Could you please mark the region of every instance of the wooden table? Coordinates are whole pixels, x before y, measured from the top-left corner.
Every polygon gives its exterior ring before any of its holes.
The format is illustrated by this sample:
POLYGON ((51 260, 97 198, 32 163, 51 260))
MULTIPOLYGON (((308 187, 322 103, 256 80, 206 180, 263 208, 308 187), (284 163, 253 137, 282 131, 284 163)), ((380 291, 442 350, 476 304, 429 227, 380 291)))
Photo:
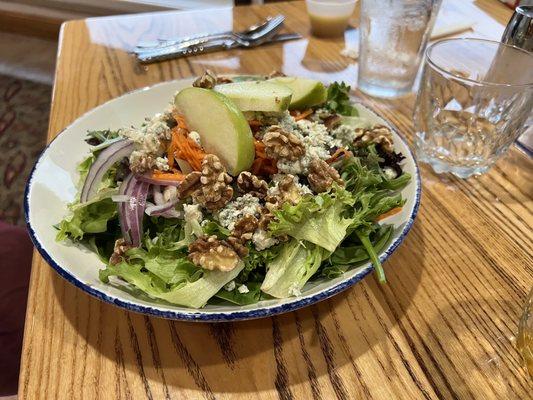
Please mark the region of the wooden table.
MULTIPOLYGON (((19 394, 21 399, 142 399, 248 398, 275 399, 435 399, 440 398, 525 399, 533 393, 512 343, 525 295, 533 283, 532 263, 532 163, 514 147, 488 174, 467 181, 434 175, 429 168, 423 166, 423 198, 417 221, 403 245, 385 265, 389 283, 380 287, 372 276, 347 291, 314 306, 280 316, 247 322, 211 324, 175 322, 131 313, 98 301, 64 281, 36 254, 34 260, 28 305, 19 394)), ((70 22, 63 25, 48 139, 84 112, 127 91, 166 80, 194 76, 209 68, 226 73, 267 73, 275 69, 291 74, 316 78, 329 82, 341 79, 355 86, 357 64, 339 54, 345 43, 307 38, 308 22, 302 2, 184 13, 177 12, 103 18, 70 22), (194 57, 141 67, 127 51, 141 39, 245 26, 277 11, 286 14, 288 28, 306 35, 306 39, 247 50, 194 57)), ((469 14, 476 23, 473 35, 498 38, 511 12, 495 0, 449 0, 444 5, 469 14)), ((355 93, 399 127, 411 141, 413 96, 397 101, 380 101, 355 93)), ((345 34, 348 44, 356 39, 355 29, 345 34)))

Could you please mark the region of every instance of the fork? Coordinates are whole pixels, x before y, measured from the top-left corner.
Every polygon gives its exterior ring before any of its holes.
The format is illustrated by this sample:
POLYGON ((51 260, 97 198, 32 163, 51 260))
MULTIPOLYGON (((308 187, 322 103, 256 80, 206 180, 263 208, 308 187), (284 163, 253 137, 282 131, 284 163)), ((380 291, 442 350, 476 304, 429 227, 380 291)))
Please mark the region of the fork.
POLYGON ((148 49, 136 52, 138 60, 143 63, 147 63, 164 60, 178 56, 197 54, 223 49, 229 49, 237 47, 253 47, 261 45, 272 38, 283 24, 285 17, 280 14, 267 22, 263 28, 249 35, 243 35, 240 33, 222 34, 211 37, 207 40, 190 41, 186 46, 181 42, 176 45, 165 46, 160 48, 148 49))
POLYGON ((285 17, 281 15, 267 18, 263 23, 251 26, 247 30, 240 32, 233 32, 231 31, 214 34, 202 35, 182 40, 171 40, 155 46, 147 47, 137 47, 134 53, 138 56, 142 55, 147 56, 153 52, 159 52, 168 47, 171 47, 176 49, 184 49, 191 46, 198 46, 212 41, 229 40, 235 40, 243 44, 248 41, 252 41, 256 40, 262 36, 263 32, 267 31, 273 26, 278 26, 282 24, 285 18, 285 17))
MULTIPOLYGON (((233 31, 222 31, 224 32, 205 33, 188 37, 179 38, 173 39, 164 39, 158 38, 156 42, 140 43, 135 47, 135 51, 141 51, 169 46, 186 43, 187 42, 200 40, 205 39, 209 39, 212 37, 222 35, 229 35, 233 33, 233 31)), ((273 16, 268 16, 265 20, 250 26, 244 30, 236 33, 245 36, 250 35, 262 29, 272 20, 273 16)))

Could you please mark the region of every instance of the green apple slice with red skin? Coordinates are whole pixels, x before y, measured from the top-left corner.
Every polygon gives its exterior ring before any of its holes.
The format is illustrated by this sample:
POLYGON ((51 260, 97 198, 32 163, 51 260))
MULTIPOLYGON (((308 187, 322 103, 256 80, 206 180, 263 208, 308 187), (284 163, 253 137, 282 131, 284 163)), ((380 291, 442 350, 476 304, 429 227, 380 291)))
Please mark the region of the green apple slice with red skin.
POLYGON ((267 82, 279 83, 287 86, 293 92, 291 102, 289 106, 289 110, 300 109, 304 109, 324 103, 327 99, 327 88, 319 81, 311 79, 296 77, 278 77, 268 80, 267 82))
POLYGON ((236 176, 241 172, 249 169, 255 157, 254 139, 248 123, 241 111, 232 101, 222 94, 212 90, 194 87, 189 87, 178 92, 174 99, 174 103, 179 113, 183 115, 189 128, 200 135, 202 145, 206 153, 218 156, 230 175, 236 176))
POLYGON ((282 112, 287 110, 291 101, 292 91, 288 86, 278 83, 263 81, 244 81, 218 85, 214 89, 223 94, 229 98, 244 112, 250 111, 261 112, 282 112))

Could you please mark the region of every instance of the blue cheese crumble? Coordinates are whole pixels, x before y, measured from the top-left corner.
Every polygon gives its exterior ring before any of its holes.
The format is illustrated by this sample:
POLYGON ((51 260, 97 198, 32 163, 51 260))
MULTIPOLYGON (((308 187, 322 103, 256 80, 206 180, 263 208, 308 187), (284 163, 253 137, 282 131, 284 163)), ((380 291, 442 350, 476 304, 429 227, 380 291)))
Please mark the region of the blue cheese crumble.
POLYGON ((340 145, 340 141, 329 134, 326 126, 317 122, 305 120, 296 121, 292 117, 288 118, 283 118, 280 122, 281 128, 296 135, 300 140, 305 148, 305 155, 295 161, 281 160, 276 163, 279 171, 284 173, 296 175, 307 175, 309 165, 313 158, 318 158, 324 160, 330 158, 330 150, 335 147, 340 145))
POLYGON ((201 147, 201 138, 198 132, 194 131, 190 131, 188 135, 188 137, 194 141, 197 144, 201 147))
POLYGON ((252 241, 255 246, 256 250, 261 251, 271 247, 280 242, 279 240, 270 236, 265 230, 261 229, 257 229, 253 234, 252 241))
POLYGON ((236 285, 235 281, 233 280, 232 280, 224 286, 224 289, 229 292, 233 291, 235 289, 236 285))
POLYGON ((243 284, 241 285, 237 288, 237 291, 242 294, 248 293, 249 291, 248 287, 244 284, 243 284))
POLYGON ((258 198, 253 196, 250 194, 245 194, 228 203, 222 210, 220 210, 217 216, 218 220, 222 226, 230 230, 233 230, 236 222, 246 215, 252 215, 258 218, 261 207, 258 198))
POLYGON ((288 174, 278 174, 272 175, 271 179, 274 184, 268 188, 267 195, 270 196, 276 196, 280 194, 279 184, 284 178, 291 175, 294 183, 293 187, 294 186, 297 190, 298 194, 302 196, 306 194, 312 194, 311 189, 306 185, 299 183, 299 177, 296 175, 288 174))
POLYGON ((340 146, 346 147, 354 142, 356 137, 356 132, 354 128, 350 126, 341 124, 337 128, 333 129, 331 133, 334 138, 338 140, 340 146))
POLYGON ((134 150, 130 156, 129 160, 132 171, 139 173, 143 172, 157 166, 161 167, 162 170, 167 170, 169 166, 165 167, 163 156, 164 152, 164 148, 163 141, 170 140, 171 136, 171 131, 166 122, 170 115, 166 112, 157 114, 152 119, 146 119, 144 123, 138 128, 133 127, 129 128, 121 129, 120 134, 134 141, 135 145, 134 150))

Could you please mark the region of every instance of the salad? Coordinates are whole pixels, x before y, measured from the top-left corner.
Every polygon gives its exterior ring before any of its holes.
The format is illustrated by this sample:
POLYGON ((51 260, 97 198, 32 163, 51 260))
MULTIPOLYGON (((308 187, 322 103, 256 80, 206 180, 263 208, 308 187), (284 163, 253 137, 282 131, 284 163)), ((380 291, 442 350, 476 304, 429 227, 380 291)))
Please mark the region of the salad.
POLYGON ((219 77, 207 70, 192 85, 179 91, 169 106, 137 127, 91 131, 86 134, 91 153, 78 165, 79 183, 78 193, 65 218, 56 225, 58 241, 70 240, 82 244, 96 253, 105 264, 98 277, 104 282, 148 299, 199 309, 207 304, 252 304, 264 299, 300 296, 309 280, 334 278, 369 260, 373 263, 379 282, 386 282, 378 255, 390 241, 394 228, 381 221, 401 210, 404 203, 400 190, 410 182, 410 175, 402 170, 403 155, 395 152, 389 127, 371 124, 367 110, 349 99, 349 86, 335 82, 328 87, 315 80, 272 74, 268 76, 219 77))

